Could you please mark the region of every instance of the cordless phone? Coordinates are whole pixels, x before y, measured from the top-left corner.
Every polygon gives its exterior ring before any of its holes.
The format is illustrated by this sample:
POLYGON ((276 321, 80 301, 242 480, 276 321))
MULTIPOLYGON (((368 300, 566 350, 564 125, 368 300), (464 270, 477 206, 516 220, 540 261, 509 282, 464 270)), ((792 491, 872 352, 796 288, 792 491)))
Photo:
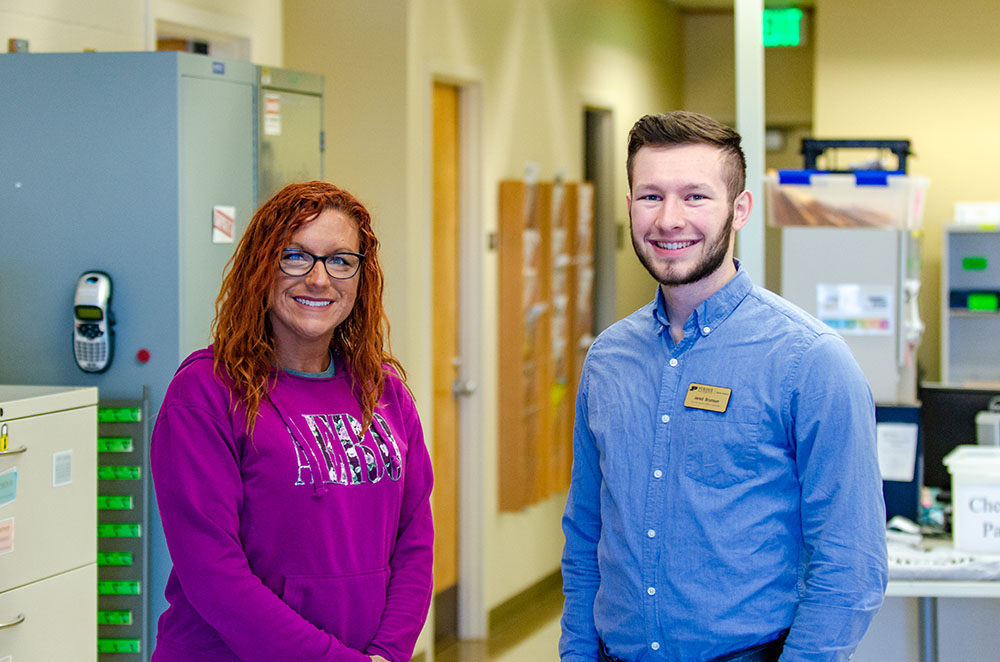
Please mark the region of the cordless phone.
POLYGON ((74 323, 73 342, 74 356, 79 368, 85 372, 96 373, 102 372, 108 368, 112 360, 114 344, 114 332, 112 328, 115 322, 111 309, 112 281, 108 274, 101 271, 86 271, 79 277, 74 298, 74 323))

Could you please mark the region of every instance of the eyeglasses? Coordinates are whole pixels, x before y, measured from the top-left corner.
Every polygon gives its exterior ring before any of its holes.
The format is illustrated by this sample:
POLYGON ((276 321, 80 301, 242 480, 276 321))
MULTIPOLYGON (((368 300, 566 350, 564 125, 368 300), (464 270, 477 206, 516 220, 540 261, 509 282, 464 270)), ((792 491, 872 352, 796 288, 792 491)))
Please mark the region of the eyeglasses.
POLYGON ((285 274, 295 277, 303 277, 311 272, 317 261, 323 262, 329 276, 335 279, 350 279, 356 274, 365 255, 351 252, 339 252, 323 256, 317 255, 298 249, 287 248, 283 249, 279 261, 279 267, 285 274))

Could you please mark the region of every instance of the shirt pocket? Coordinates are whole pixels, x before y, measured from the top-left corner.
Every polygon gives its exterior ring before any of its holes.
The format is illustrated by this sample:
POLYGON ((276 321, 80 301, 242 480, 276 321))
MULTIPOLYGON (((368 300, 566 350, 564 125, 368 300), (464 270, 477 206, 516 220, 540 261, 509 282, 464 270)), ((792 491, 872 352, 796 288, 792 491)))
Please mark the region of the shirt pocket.
POLYGON ((726 488, 745 481, 757 475, 760 470, 760 459, 759 446, 764 436, 765 427, 760 421, 759 413, 751 409, 735 409, 722 413, 703 411, 692 412, 691 417, 683 424, 684 470, 686 476, 700 483, 716 488, 726 488))
POLYGON ((378 570, 346 575, 290 575, 285 578, 283 600, 315 626, 334 636, 347 647, 359 651, 364 651, 374 637, 385 607, 389 569, 386 567, 378 570))

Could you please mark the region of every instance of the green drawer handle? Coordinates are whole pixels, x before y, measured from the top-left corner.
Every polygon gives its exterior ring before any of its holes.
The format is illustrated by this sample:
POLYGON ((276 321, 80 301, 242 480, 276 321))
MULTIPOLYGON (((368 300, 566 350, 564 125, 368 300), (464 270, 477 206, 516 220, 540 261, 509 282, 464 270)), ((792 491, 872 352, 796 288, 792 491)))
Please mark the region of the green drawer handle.
POLYGON ((118 567, 125 567, 133 565, 133 554, 129 552, 98 552, 97 557, 97 562, 98 566, 105 567, 113 566, 118 567))
POLYGON ((133 509, 133 497, 129 495, 99 495, 97 498, 97 506, 99 510, 129 510, 133 509))
POLYGON ((98 422, 137 422, 141 420, 141 410, 138 408, 129 408, 98 408, 98 422))
POLYGON ((98 653, 140 653, 140 641, 137 639, 98 639, 98 653))
POLYGON ((98 595, 139 595, 141 594, 139 581, 98 581, 98 595))
POLYGON ((141 467, 137 466, 111 466, 103 465, 98 467, 98 478, 102 480, 139 480, 141 477, 141 467))
POLYGON ((140 524, 136 523, 100 523, 98 526, 98 537, 103 538, 137 538, 141 537, 140 528, 140 524))
POLYGON ((131 610, 98 610, 98 625, 131 625, 133 621, 133 615, 131 610))
POLYGON ((98 452, 120 452, 122 453, 134 451, 133 439, 130 437, 98 437, 98 452))

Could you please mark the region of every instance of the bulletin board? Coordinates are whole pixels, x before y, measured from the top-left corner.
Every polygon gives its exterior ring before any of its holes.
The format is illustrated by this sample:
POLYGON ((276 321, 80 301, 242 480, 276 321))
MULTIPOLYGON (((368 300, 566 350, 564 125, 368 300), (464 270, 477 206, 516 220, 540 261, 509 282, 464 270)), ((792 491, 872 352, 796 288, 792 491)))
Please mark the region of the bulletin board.
POLYGON ((593 310, 593 186, 588 183, 501 181, 498 237, 499 253, 499 503, 502 511, 518 511, 568 487, 572 461, 572 436, 576 393, 582 361, 592 340, 593 310))

